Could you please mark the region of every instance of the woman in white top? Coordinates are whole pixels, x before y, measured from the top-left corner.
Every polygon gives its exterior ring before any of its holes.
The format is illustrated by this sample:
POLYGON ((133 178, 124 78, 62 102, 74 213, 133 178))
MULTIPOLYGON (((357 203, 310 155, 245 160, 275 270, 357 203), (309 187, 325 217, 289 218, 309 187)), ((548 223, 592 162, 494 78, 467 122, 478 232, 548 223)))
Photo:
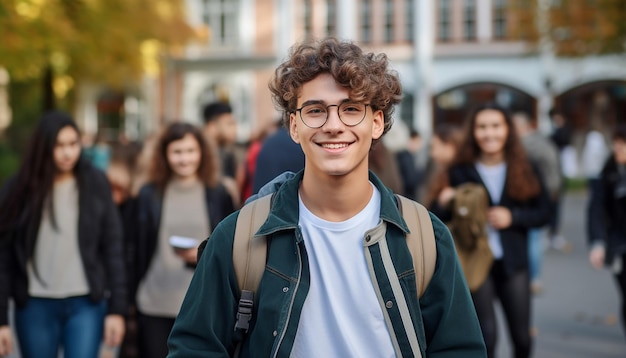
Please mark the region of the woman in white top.
MULTIPOLYGON (((530 320, 531 314, 531 301, 528 262, 527 232, 529 228, 545 225, 549 219, 549 198, 539 176, 531 164, 516 133, 509 112, 492 102, 480 106, 471 112, 466 124, 465 140, 458 152, 457 159, 449 171, 449 181, 452 188, 468 182, 478 183, 484 186, 489 195, 490 202, 487 214, 487 228, 489 244, 494 260, 489 276, 481 286, 471 293, 488 351, 489 357, 494 357, 497 331, 494 306, 496 299, 501 302, 512 340, 515 358, 529 357, 531 353, 530 320)), ((433 209, 445 222, 452 215, 440 198, 437 203, 443 205, 438 209, 433 209)))

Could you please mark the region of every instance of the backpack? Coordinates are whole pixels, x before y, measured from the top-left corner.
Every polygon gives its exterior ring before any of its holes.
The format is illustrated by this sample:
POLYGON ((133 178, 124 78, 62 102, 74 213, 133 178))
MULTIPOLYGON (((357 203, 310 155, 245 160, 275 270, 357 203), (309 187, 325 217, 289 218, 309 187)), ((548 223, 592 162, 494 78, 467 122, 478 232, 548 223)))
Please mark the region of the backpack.
MULTIPOLYGON (((241 292, 235 328, 247 332, 252 314, 254 302, 254 296, 265 269, 267 249, 266 236, 253 236, 267 218, 273 198, 273 193, 260 198, 245 205, 240 211, 236 224, 233 248, 233 261, 234 269, 241 292)), ((437 251, 432 223, 427 209, 417 202, 396 194, 400 210, 411 232, 406 235, 408 247, 412 257, 416 278, 417 292, 422 296, 432 277, 435 269, 437 251)), ((243 340, 238 343, 238 351, 243 340)))
POLYGON ((452 217, 448 225, 458 249, 467 251, 475 249, 478 241, 482 238, 487 236, 486 230, 488 205, 489 205, 487 193, 485 189, 482 185, 475 183, 466 183, 457 187, 454 198, 451 204, 452 217))
POLYGON ((455 195, 451 204, 452 218, 448 226, 453 237, 458 257, 469 289, 473 292, 481 286, 490 271, 493 260, 493 256, 487 240, 487 213, 489 205, 487 190, 481 185, 476 183, 466 183, 457 187, 455 195))

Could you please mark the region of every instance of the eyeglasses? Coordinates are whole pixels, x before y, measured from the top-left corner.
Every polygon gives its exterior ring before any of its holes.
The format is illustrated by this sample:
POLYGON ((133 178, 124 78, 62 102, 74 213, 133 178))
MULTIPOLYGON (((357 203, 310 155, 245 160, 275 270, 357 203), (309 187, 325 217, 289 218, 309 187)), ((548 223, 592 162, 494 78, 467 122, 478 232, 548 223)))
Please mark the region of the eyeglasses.
POLYGON ((344 102, 338 105, 335 104, 326 106, 320 103, 316 103, 305 105, 295 110, 294 112, 300 112, 301 119, 305 125, 311 128, 320 128, 327 122, 329 114, 329 107, 337 107, 337 113, 342 123, 347 126, 352 127, 361 123, 365 117, 366 109, 369 104, 354 102, 344 102))

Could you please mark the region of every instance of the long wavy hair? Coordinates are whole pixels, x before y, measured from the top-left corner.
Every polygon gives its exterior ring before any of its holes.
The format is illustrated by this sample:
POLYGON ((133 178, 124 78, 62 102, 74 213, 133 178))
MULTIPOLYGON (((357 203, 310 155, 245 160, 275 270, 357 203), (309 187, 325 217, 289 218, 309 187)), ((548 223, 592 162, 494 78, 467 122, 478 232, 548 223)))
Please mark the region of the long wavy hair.
MULTIPOLYGON (((34 131, 28 144, 20 166, 12 182, 12 186, 0 203, 0 232, 10 231, 15 229, 20 219, 27 212, 31 220, 40 220, 45 205, 47 205, 51 215, 52 223, 55 223, 53 208, 53 197, 49 194, 52 190, 57 169, 54 160, 54 150, 59 132, 66 127, 72 127, 80 137, 80 130, 69 114, 59 111, 52 111, 43 114, 34 131)), ((85 165, 84 159, 80 156, 73 170, 76 177, 85 165)), ((30 251, 34 246, 34 242, 26 244, 30 251)), ((81 180, 76 180, 80 190, 81 180)))
POLYGON ((219 178, 219 161, 214 152, 210 150, 207 142, 199 129, 195 126, 189 123, 181 122, 173 122, 166 127, 157 141, 153 153, 151 163, 148 174, 148 181, 156 185, 158 189, 162 192, 167 184, 173 176, 173 172, 167 160, 167 149, 170 143, 181 139, 187 135, 192 135, 198 143, 201 153, 201 158, 199 167, 197 173, 200 180, 209 187, 213 187, 217 185, 219 178))
POLYGON ((541 184, 527 156, 524 148, 518 136, 510 114, 506 109, 494 103, 489 102, 475 107, 470 113, 465 124, 465 138, 458 153, 457 159, 457 163, 462 164, 473 164, 480 158, 481 150, 474 135, 475 124, 478 114, 486 110, 493 110, 499 112, 504 119, 508 132, 504 148, 504 159, 507 165, 506 180, 506 192, 508 196, 515 200, 524 201, 531 199, 540 193, 541 189, 541 184))
POLYGON ((350 42, 338 40, 334 38, 327 38, 318 42, 302 43, 291 48, 289 59, 281 64, 275 71, 274 78, 270 81, 269 86, 275 106, 283 112, 283 125, 289 127, 289 114, 294 112, 297 107, 297 100, 301 87, 321 74, 328 73, 342 86, 350 91, 350 98, 355 101, 369 102, 374 111, 381 110, 384 115, 384 134, 391 128, 393 121, 392 116, 394 109, 394 105, 400 102, 402 89, 398 74, 389 68, 389 60, 385 54, 364 53, 360 47, 350 42))

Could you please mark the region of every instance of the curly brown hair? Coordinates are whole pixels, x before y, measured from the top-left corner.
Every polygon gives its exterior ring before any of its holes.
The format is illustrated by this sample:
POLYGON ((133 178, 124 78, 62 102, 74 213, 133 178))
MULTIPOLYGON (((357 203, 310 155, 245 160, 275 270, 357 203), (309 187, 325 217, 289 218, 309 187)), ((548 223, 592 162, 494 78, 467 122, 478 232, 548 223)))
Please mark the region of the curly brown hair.
POLYGON ((201 159, 198 171, 198 177, 206 185, 210 187, 217 185, 219 178, 219 163, 214 152, 209 147, 200 130, 195 126, 191 124, 182 122, 175 122, 168 125, 161 134, 155 145, 149 170, 148 178, 149 182, 155 184, 160 191, 164 190, 166 185, 174 173, 167 162, 167 148, 170 143, 181 139, 189 134, 193 136, 199 144, 201 152, 201 159))
POLYGON ((521 201, 526 201, 540 194, 541 189, 541 185, 536 173, 527 157, 525 150, 518 136, 510 114, 506 109, 494 103, 486 103, 478 106, 472 110, 465 124, 465 139, 458 152, 457 163, 472 164, 478 160, 481 150, 474 136, 474 129, 477 117, 480 112, 487 110, 494 110, 501 113, 508 129, 508 133, 504 149, 504 155, 507 166, 506 181, 506 192, 513 199, 521 201))
POLYGON ((289 114, 294 112, 297 106, 297 101, 301 87, 321 74, 328 73, 342 86, 349 89, 351 100, 370 103, 373 110, 381 110, 384 115, 384 135, 391 127, 393 122, 392 117, 394 105, 399 103, 401 99, 402 88, 397 72, 389 69, 389 61, 386 54, 364 53, 360 47, 349 41, 340 41, 334 38, 328 38, 315 42, 310 42, 297 44, 292 47, 288 59, 275 70, 274 78, 270 81, 269 86, 275 106, 283 112, 283 125, 289 126, 289 114))

